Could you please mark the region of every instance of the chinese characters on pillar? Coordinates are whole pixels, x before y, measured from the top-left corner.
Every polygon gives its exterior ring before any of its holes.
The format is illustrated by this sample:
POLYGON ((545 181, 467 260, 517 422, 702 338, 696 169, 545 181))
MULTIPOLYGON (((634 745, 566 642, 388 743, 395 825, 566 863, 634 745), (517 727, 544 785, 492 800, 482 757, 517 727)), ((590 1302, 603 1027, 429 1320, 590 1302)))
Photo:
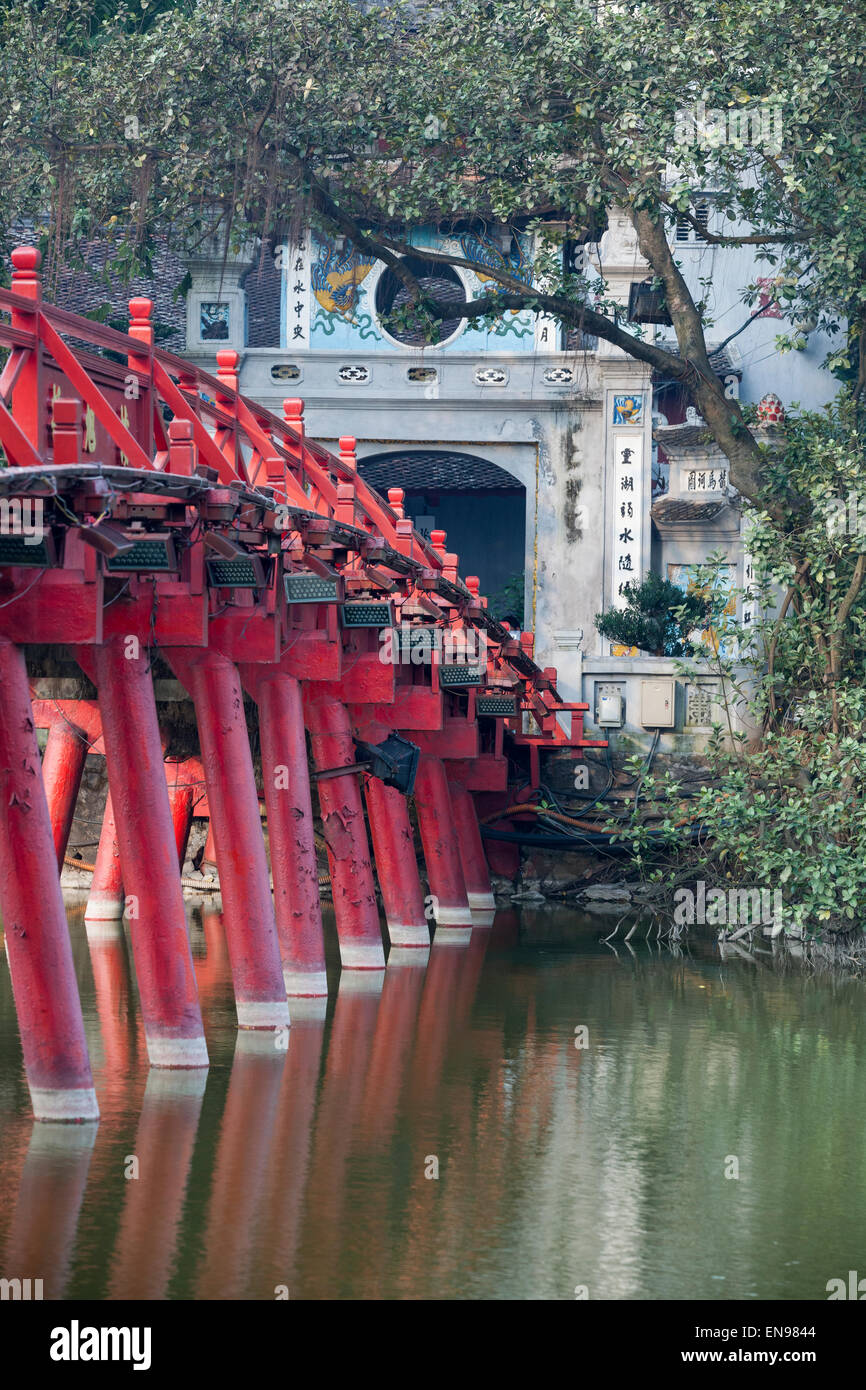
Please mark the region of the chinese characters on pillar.
POLYGON ((744 536, 743 565, 743 575, 742 624, 746 630, 756 622, 758 616, 757 607, 757 599, 758 589, 753 558, 748 547, 748 536, 744 536))
POLYGON ((285 312, 285 347, 303 349, 310 347, 310 312, 311 286, 310 233, 306 231, 299 235, 298 239, 282 248, 282 266, 285 312))
POLYGON ((615 607, 624 607, 626 602, 623 591, 625 584, 632 581, 640 582, 644 576, 643 547, 643 460, 644 440, 642 434, 618 434, 614 435, 614 463, 612 521, 612 602, 615 607))

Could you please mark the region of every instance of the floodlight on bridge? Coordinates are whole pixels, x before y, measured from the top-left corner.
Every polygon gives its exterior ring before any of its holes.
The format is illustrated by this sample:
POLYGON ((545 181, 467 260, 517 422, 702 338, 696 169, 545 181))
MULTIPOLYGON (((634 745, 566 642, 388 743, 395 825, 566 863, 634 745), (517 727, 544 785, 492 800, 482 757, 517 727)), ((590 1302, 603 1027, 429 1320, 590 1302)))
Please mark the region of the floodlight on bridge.
POLYGON ((32 567, 46 569, 56 565, 57 557, 54 542, 51 533, 47 532, 40 539, 14 534, 0 534, 0 567, 32 567))
POLYGON ((285 597, 288 604, 339 603, 343 595, 343 583, 341 577, 337 574, 326 576, 307 570, 285 572, 283 578, 285 597))
POLYGON ((122 530, 108 522, 99 522, 92 525, 81 527, 78 533, 82 541, 96 550, 108 560, 129 553, 133 548, 134 543, 122 530))
POLYGON ((443 663, 438 666, 438 679, 441 688, 460 688, 480 686, 483 682, 482 668, 477 665, 443 663))
MULTIPOLYGON (((178 573, 178 561, 173 537, 168 533, 155 533, 151 532, 123 538, 131 542, 130 546, 112 557, 105 557, 105 568, 108 573, 178 573)), ((97 528, 85 528, 92 531, 97 528)))
POLYGON ((208 581, 212 588, 253 589, 265 588, 268 578, 262 558, 257 555, 243 553, 233 558, 207 558, 208 581))
POLYGON ((395 626, 394 604, 389 600, 377 600, 367 599, 345 602, 341 607, 340 613, 342 626, 346 628, 370 628, 381 629, 395 626))
POLYGON ((476 713, 480 716, 486 716, 510 718, 515 717, 518 713, 518 707, 517 698, 511 694, 487 694, 476 695, 476 713))

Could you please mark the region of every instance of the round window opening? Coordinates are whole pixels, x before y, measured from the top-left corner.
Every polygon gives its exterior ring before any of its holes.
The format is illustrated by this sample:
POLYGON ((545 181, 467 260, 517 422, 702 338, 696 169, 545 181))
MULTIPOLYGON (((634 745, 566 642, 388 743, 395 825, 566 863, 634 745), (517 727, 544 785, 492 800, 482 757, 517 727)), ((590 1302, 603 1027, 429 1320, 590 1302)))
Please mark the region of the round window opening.
MULTIPOLYGON (((438 345, 449 339, 458 331, 463 321, 458 314, 452 319, 432 320, 423 310, 412 308, 412 296, 409 290, 391 269, 385 269, 376 285, 375 302, 376 311, 385 330, 391 338, 406 346, 421 347, 438 345), (394 322, 390 317, 402 310, 398 320, 394 322)), ((465 302, 464 287, 454 268, 418 257, 405 257, 401 262, 416 278, 423 292, 441 302, 458 305, 465 302)))

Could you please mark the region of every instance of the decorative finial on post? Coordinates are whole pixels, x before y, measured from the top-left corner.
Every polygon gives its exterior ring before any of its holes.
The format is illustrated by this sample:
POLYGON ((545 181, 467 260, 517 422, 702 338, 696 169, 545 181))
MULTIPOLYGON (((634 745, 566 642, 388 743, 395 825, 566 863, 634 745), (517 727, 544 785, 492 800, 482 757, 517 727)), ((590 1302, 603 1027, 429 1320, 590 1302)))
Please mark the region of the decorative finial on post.
POLYGON ((303 445, 305 430, 303 415, 304 409, 303 399, 293 398, 283 400, 283 412, 286 425, 298 436, 299 442, 303 445))
POLYGON ((352 436, 347 436, 339 438, 339 457, 342 464, 353 471, 357 471, 356 444, 356 438, 352 436))
POLYGON ((431 545, 438 555, 444 558, 446 540, 447 534, 445 530, 431 530, 430 537, 431 545))
POLYGON ((237 371, 240 355, 235 349, 223 349, 216 352, 217 368, 217 378, 225 387, 234 392, 238 391, 238 376, 237 371))
POLYGON ((404 498, 405 494, 403 488, 390 488, 387 492, 388 503, 395 515, 401 520, 404 516, 404 498))
POLYGON ((130 318, 128 334, 141 342, 152 346, 154 341, 154 331, 151 319, 153 308, 153 302, 149 297, 133 297, 128 302, 128 307, 130 318))
POLYGON ((465 577, 465 585, 476 602, 478 600, 480 588, 480 577, 474 575, 465 577))
POLYGON ((37 300, 41 298, 41 278, 38 272, 42 260, 41 253, 36 247, 23 246, 14 249, 11 253, 12 266, 11 285, 12 292, 23 297, 37 300))

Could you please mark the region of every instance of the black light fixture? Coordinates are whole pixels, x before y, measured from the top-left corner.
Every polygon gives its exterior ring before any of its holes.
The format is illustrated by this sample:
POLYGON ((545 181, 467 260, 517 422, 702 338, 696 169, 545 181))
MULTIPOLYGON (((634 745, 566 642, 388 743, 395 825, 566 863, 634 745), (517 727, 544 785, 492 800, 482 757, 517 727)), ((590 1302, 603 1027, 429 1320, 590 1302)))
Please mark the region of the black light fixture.
POLYGON ((139 535, 123 538, 131 542, 129 546, 115 556, 105 558, 105 569, 111 573, 178 573, 178 561, 175 549, 174 539, 170 533, 143 532, 139 535))
POLYGON ((652 280, 641 282, 633 282, 630 287, 629 296, 628 317, 629 321, 637 323, 658 324, 670 326, 672 321, 666 305, 664 291, 661 286, 655 287, 652 280))
POLYGON ((212 550, 221 557, 225 559, 233 559, 246 553, 241 546, 224 533, 216 530, 205 530, 203 540, 205 547, 212 550))
POLYGON ((354 740, 357 758, 354 763, 321 770, 313 774, 317 781, 327 780, 348 774, 366 772, 406 795, 410 795, 414 787, 420 753, 419 747, 396 733, 391 733, 381 744, 371 744, 361 740, 354 740))
POLYGON ((288 604, 340 603, 343 593, 343 583, 341 577, 335 572, 331 575, 321 575, 309 570, 286 571, 283 576, 284 592, 288 604))
POLYGON ((345 602, 341 607, 340 612, 341 623, 344 628, 370 628, 381 629, 395 626, 394 604, 389 600, 365 599, 345 602))
POLYGON ((83 542, 97 550, 108 560, 115 559, 120 555, 129 553, 133 548, 134 542, 121 530, 116 526, 108 522, 100 522, 93 525, 81 527, 78 533, 83 542))
POLYGON ((0 567, 32 567, 45 569, 55 566, 57 562, 56 548, 51 533, 47 531, 38 541, 18 534, 0 534, 0 567))
POLYGON ((480 686, 482 682, 482 667, 464 664, 439 664, 438 671, 438 676, 440 687, 447 688, 460 688, 480 686))
POLYGON ((476 696, 476 713, 480 716, 486 716, 510 718, 514 717, 518 714, 517 698, 511 694, 487 694, 476 696))
POLYGON ((211 588, 232 588, 257 589, 265 587, 267 583, 267 576, 262 558, 258 555, 242 552, 237 556, 230 558, 215 557, 207 559, 208 580, 211 588))

